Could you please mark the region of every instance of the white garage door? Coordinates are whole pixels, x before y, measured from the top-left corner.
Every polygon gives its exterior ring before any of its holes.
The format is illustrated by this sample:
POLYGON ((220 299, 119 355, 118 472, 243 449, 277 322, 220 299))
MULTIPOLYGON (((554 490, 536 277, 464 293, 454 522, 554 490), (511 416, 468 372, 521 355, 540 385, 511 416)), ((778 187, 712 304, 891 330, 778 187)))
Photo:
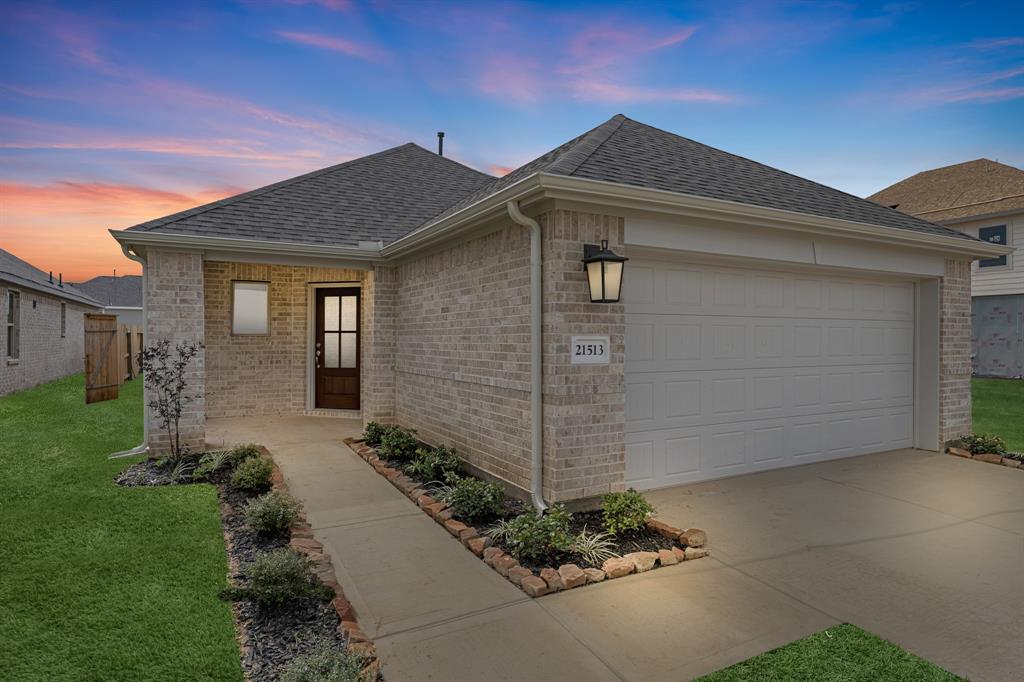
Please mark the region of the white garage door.
POLYGON ((914 286, 912 282, 671 262, 632 260, 623 292, 626 299, 626 484, 646 489, 911 446, 913 429, 914 286))

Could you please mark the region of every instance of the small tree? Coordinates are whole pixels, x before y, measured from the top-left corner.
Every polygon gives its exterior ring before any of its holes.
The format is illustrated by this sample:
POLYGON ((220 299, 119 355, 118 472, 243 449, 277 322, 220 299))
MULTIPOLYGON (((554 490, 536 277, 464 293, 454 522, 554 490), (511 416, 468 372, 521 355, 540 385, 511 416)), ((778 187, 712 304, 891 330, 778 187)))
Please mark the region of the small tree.
POLYGON ((164 339, 145 346, 140 353, 140 368, 143 373, 145 386, 151 391, 151 398, 147 404, 157 415, 161 428, 167 433, 171 459, 176 460, 187 453, 187 448, 182 448, 179 427, 180 419, 185 406, 198 398, 200 394, 188 392, 187 369, 193 358, 197 356, 203 345, 197 342, 178 343, 172 352, 169 340, 164 339))

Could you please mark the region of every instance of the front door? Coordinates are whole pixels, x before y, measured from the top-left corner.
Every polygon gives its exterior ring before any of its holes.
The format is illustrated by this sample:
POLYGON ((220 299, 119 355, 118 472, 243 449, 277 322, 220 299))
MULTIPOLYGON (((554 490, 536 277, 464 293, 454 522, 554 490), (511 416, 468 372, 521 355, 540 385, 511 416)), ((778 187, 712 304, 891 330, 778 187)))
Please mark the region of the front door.
POLYGON ((360 405, 360 341, 359 337, 360 299, 360 289, 351 287, 316 288, 315 355, 315 407, 327 409, 359 409, 360 405))

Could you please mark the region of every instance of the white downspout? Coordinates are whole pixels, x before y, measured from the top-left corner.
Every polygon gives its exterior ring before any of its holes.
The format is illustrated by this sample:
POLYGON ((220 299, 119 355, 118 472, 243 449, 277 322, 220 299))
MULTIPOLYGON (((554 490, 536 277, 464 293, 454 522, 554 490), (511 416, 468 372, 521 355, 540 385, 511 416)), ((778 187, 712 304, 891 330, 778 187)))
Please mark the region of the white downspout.
MULTIPOLYGON (((141 264, 143 272, 143 284, 142 288, 143 302, 142 310, 143 340, 147 338, 145 331, 147 320, 147 312, 146 277, 147 263, 144 258, 131 252, 126 244, 121 244, 123 254, 129 259, 141 264)), ((141 444, 128 450, 113 453, 108 456, 109 459, 134 456, 147 453, 149 450, 148 443, 149 421, 146 414, 147 410, 144 396, 143 401, 144 436, 141 444)))
POLYGON ((512 220, 530 230, 530 282, 531 376, 530 407, 531 417, 531 497, 533 505, 538 513, 542 513, 548 508, 543 498, 543 371, 542 282, 542 252, 541 229, 537 222, 521 213, 517 201, 508 201, 506 205, 508 213, 512 220))

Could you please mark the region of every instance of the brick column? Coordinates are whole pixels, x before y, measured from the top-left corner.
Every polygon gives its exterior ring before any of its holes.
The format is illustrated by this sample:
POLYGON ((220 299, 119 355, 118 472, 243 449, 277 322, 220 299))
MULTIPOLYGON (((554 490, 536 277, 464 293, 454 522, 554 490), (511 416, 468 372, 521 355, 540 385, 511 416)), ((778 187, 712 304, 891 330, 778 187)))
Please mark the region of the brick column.
POLYGON ((544 496, 551 502, 592 497, 624 489, 625 453, 624 304, 590 304, 588 283, 581 264, 584 243, 598 244, 605 238, 614 251, 624 255, 624 220, 619 217, 563 210, 554 210, 537 217, 543 232, 544 323, 544 496), (571 336, 582 334, 608 335, 610 342, 610 363, 606 365, 572 365, 570 355, 571 336))
POLYGON ((971 296, 971 261, 947 259, 945 263, 945 272, 939 285, 940 328, 939 351, 939 441, 941 445, 948 441, 970 433, 971 429, 971 296))
MULTIPOLYGON (((172 346, 182 342, 205 342, 203 259, 201 253, 151 250, 147 254, 147 263, 145 283, 146 311, 144 342, 148 345, 158 340, 168 339, 172 346)), ((205 352, 201 351, 193 361, 187 376, 190 394, 199 394, 197 400, 186 406, 179 425, 183 445, 194 451, 205 450, 205 352)), ((166 452, 168 445, 167 435, 161 428, 155 415, 147 408, 148 445, 154 453, 166 452)), ((145 401, 150 400, 147 390, 145 401)))
POLYGON ((363 358, 361 382, 362 386, 362 413, 364 423, 371 420, 384 423, 393 423, 395 419, 395 316, 397 279, 395 266, 378 265, 373 267, 372 274, 363 281, 364 313, 362 345, 363 358))

